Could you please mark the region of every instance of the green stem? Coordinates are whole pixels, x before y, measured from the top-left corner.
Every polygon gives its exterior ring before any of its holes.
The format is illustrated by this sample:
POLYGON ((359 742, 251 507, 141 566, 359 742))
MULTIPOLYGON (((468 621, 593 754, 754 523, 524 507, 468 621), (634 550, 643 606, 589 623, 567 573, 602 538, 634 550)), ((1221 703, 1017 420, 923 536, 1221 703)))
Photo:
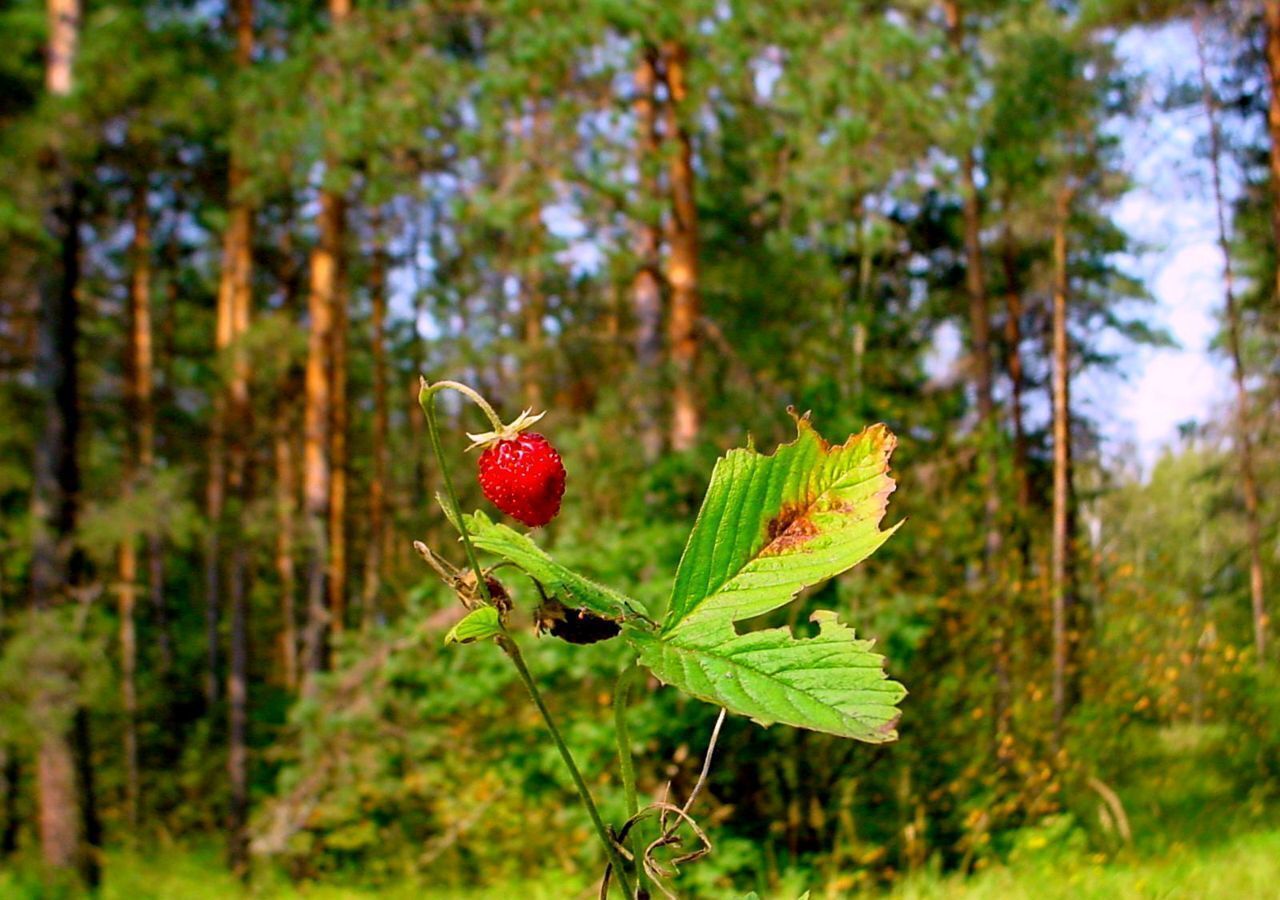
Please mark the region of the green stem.
POLYGON ((614 702, 615 729, 622 780, 628 817, 634 816, 638 811, 638 800, 633 759, 626 714, 630 690, 636 675, 644 671, 634 662, 620 674, 616 682, 614 702))
MULTIPOLYGON (((558 730, 513 638, 504 632, 495 639, 515 666, 519 675, 540 713, 572 778, 582 803, 589 815, 614 871, 628 898, 635 897, 622 858, 618 852, 569 749, 558 730)), ((418 400, 426 417, 431 445, 441 471, 445 495, 461 535, 468 561, 476 575, 478 589, 488 603, 493 601, 466 526, 445 458, 434 410, 434 396, 440 389, 449 388, 464 394, 481 408, 499 431, 503 426, 490 405, 474 390, 457 382, 442 381, 429 385, 423 377, 418 400)))
POLYGON ((617 850, 592 797, 583 777, 551 716, 550 712, 527 667, 517 644, 510 635, 505 633, 497 637, 499 645, 512 661, 519 675, 540 713, 571 776, 580 798, 590 817, 600 840, 604 846, 614 872, 623 888, 626 897, 633 898, 634 894, 623 860, 617 850))
POLYGON ((496 431, 501 431, 506 427, 491 405, 476 391, 470 387, 459 382, 444 380, 428 384, 424 377, 421 381, 420 404, 424 395, 429 397, 443 389, 450 389, 462 394, 478 406, 490 421, 496 431))
MULTIPOLYGON (((616 683, 614 698, 615 731, 620 769, 628 819, 634 818, 639 810, 638 796, 631 742, 627 720, 627 711, 631 689, 634 684, 646 671, 634 662, 620 673, 616 683)), ((641 887, 645 884, 644 872, 637 855, 638 840, 636 836, 637 824, 626 837, 627 846, 636 862, 635 873, 641 887)))
POLYGON ((497 421, 490 406, 472 390, 456 383, 444 381, 429 386, 422 378, 419 402, 425 414, 432 448, 440 468, 445 494, 450 506, 450 510, 460 532, 468 562, 474 571, 477 579, 477 589, 486 602, 492 602, 487 582, 467 530, 445 458, 444 452, 434 411, 434 395, 442 387, 464 388, 469 397, 475 393, 474 399, 497 421))

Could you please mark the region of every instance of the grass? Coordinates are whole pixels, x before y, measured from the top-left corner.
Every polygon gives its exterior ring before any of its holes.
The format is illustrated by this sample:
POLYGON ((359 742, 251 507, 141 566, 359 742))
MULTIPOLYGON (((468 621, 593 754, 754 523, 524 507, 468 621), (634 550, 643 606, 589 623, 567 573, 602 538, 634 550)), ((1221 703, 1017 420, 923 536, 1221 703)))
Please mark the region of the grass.
POLYGON ((1280 896, 1280 830, 1242 835, 1207 849, 1174 846, 1166 856, 1138 861, 1106 861, 1100 857, 1067 858, 995 868, 967 878, 929 875, 907 879, 890 895, 897 900, 935 900, 939 898, 962 898, 968 900, 1053 900, 1057 898, 1160 898, 1164 900, 1191 900, 1265 898, 1280 896))
MULTIPOLYGON (((1158 858, 1108 861, 1099 856, 1059 855, 995 867, 966 878, 925 873, 906 878, 888 896, 894 900, 940 900, 945 897, 966 900, 1086 900, 1090 898, 1159 898, 1163 900, 1237 900, 1280 896, 1280 829, 1242 834, 1206 848, 1173 846, 1158 858)), ((354 900, 377 897, 392 900, 441 900, 457 897, 472 900, 504 900, 513 896, 528 900, 549 900, 583 895, 584 886, 553 880, 464 891, 436 890, 414 881, 380 889, 314 884, 292 885, 280 875, 258 879, 247 893, 226 873, 216 852, 189 850, 152 856, 116 852, 109 856, 102 900, 217 900, 247 896, 266 900, 354 900)), ((47 898, 34 874, 0 870, 0 896, 10 900, 47 898)))
MULTIPOLYGON (((1133 844, 1112 856, 1095 853, 1077 822, 1065 815, 1019 833, 1008 862, 983 868, 968 877, 923 871, 902 878, 889 893, 863 895, 888 900, 934 900, 941 897, 968 900, 1053 900, 1057 898, 1159 898, 1163 900, 1229 900, 1280 897, 1280 810, 1255 798, 1239 797, 1234 786, 1214 765, 1214 734, 1184 730, 1168 731, 1149 744, 1147 756, 1133 759, 1121 796, 1133 829, 1133 844)), ((592 887, 581 878, 545 871, 537 881, 465 890, 432 886, 430 871, 391 886, 365 887, 347 884, 291 883, 280 870, 263 866, 247 891, 226 872, 220 848, 180 847, 108 852, 101 900, 216 900, 245 897, 264 900, 442 900, 446 898, 546 900, 595 896, 592 887)), ((33 869, 18 867, 0 871, 0 898, 8 900, 59 900, 74 894, 51 892, 33 869)), ((786 900, 801 894, 809 872, 792 872, 791 885, 765 897, 786 900)), ((814 898, 847 896, 812 885, 814 898)))

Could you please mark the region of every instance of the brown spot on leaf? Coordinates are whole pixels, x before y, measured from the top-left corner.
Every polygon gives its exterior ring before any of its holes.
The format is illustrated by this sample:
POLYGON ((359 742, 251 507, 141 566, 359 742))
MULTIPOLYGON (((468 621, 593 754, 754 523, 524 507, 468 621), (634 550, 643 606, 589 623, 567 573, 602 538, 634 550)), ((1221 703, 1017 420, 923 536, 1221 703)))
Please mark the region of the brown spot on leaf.
POLYGON ((809 516, 813 503, 812 499, 801 503, 787 503, 767 524, 764 544, 759 557, 780 555, 797 550, 800 546, 820 532, 809 516))

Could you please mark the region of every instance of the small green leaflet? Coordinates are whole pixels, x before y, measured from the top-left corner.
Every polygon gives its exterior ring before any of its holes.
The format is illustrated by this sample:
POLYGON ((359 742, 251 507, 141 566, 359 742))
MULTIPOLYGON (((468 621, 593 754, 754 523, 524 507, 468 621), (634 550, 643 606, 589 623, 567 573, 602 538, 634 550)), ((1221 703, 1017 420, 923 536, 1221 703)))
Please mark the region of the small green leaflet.
POLYGON ((446 635, 444 643, 448 645, 454 643, 466 644, 499 635, 503 631, 497 608, 489 606, 482 606, 468 612, 446 635))
POLYGON ((682 558, 666 617, 657 635, 629 630, 628 637, 640 652, 640 659, 661 681, 766 725, 777 722, 872 742, 893 740, 904 688, 884 675, 883 658, 826 610, 813 614, 820 633, 811 639, 797 639, 785 628, 737 634, 733 623, 767 613, 790 602, 802 590, 848 570, 869 556, 897 529, 879 529, 894 483, 887 470, 896 439, 882 424, 871 427, 834 448, 818 435, 806 418, 797 418, 798 438, 766 456, 749 449, 733 450, 719 460, 682 558))
POLYGON ((640 618, 642 611, 638 603, 622 594, 578 574, 555 561, 528 537, 503 524, 494 523, 481 511, 465 517, 467 530, 474 545, 513 564, 541 583, 547 593, 558 598, 564 606, 585 609, 604 617, 617 621, 640 618))

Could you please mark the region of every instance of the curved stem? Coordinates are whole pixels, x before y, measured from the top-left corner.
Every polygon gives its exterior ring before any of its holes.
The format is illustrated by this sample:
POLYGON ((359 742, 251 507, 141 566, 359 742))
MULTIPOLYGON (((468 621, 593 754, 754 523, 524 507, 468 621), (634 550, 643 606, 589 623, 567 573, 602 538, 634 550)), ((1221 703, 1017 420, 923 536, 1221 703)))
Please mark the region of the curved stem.
POLYGON ((628 898, 635 897, 623 862, 603 821, 583 777, 551 716, 550 712, 527 667, 517 644, 510 635, 504 633, 496 638, 499 645, 512 661, 519 675, 540 713, 571 776, 580 798, 590 817, 600 840, 628 898))
POLYGON ((614 702, 615 728, 620 768, 628 817, 634 816, 638 811, 638 800, 633 759, 626 713, 631 688, 637 676, 645 671, 637 664, 633 663, 620 674, 616 682, 614 702))
POLYGON ((495 431, 501 432, 505 426, 491 405, 476 391, 467 385, 454 381, 446 380, 430 383, 420 376, 421 380, 421 388, 419 398, 420 404, 425 405, 439 391, 443 389, 451 389, 465 396, 478 406, 490 421, 495 431))
MULTIPOLYGON (((512 661, 522 681, 538 709, 571 776, 580 798, 606 851, 607 856, 628 898, 633 898, 634 894, 620 855, 579 770, 551 715, 514 639, 504 631, 495 640, 512 661)), ((466 526, 445 458, 434 410, 434 396, 440 389, 450 388, 464 394, 481 408, 493 423, 496 430, 504 428, 490 405, 474 390, 458 382, 442 381, 430 385, 423 377, 418 400, 426 417, 431 445, 441 471, 445 494, 452 515, 460 532, 468 561, 477 578, 477 587, 486 602, 493 602, 488 586, 466 526)))
MULTIPOLYGON (((615 688, 614 699, 615 733, 621 775, 628 819, 634 818, 639 810, 634 763, 627 719, 627 710, 632 687, 646 671, 636 663, 632 663, 618 677, 615 688)), ((636 876, 642 887, 645 880, 642 867, 636 854, 637 841, 633 835, 626 839, 626 844, 636 862, 636 876)))
MULTIPOLYGON (((433 451, 440 467, 445 494, 450 506, 450 511, 460 532, 468 562, 474 571, 477 581, 477 589, 486 602, 492 602, 487 582, 466 528, 461 509, 445 458, 444 452, 434 411, 434 395, 441 386, 456 386, 451 382, 440 382, 431 386, 422 378, 419 402, 426 417, 429 435, 433 451)), ((477 393, 476 397, 483 406, 492 415, 492 410, 477 393)))

